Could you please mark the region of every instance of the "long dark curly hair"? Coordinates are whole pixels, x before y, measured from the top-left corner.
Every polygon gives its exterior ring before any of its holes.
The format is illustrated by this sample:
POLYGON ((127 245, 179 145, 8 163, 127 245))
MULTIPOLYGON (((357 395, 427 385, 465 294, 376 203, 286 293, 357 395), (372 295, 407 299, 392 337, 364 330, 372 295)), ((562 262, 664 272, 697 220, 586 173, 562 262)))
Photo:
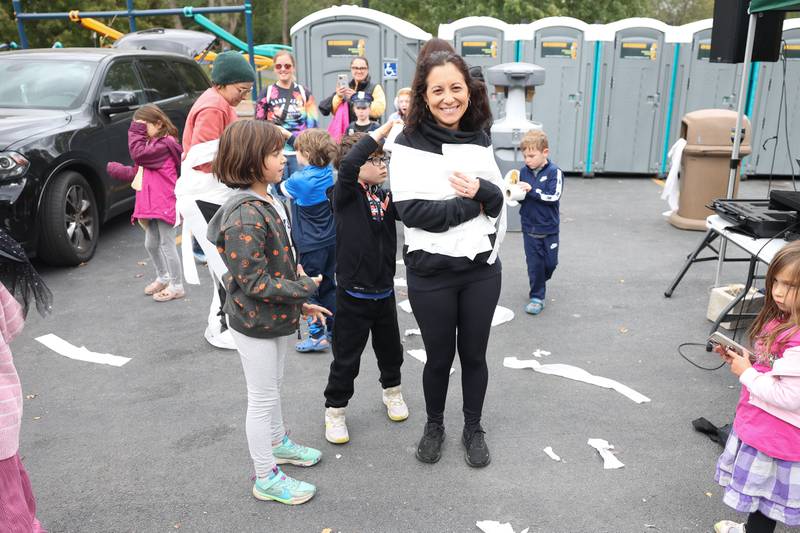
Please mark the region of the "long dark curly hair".
POLYGON ((437 51, 422 58, 418 63, 412 86, 411 101, 405 127, 410 131, 417 129, 425 117, 431 120, 432 116, 425 100, 427 88, 427 78, 433 68, 445 65, 449 63, 454 65, 462 75, 467 85, 469 96, 469 102, 466 110, 459 124, 459 129, 463 131, 475 131, 483 129, 492 119, 486 88, 484 84, 470 76, 469 68, 461 56, 453 52, 437 51))

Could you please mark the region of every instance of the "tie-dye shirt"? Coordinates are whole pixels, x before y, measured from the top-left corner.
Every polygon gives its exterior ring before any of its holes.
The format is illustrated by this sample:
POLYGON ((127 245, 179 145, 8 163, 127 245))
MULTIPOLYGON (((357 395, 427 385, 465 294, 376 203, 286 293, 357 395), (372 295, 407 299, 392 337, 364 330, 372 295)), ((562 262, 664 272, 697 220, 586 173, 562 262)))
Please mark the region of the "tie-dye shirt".
MULTIPOLYGON (((270 121, 283 127, 292 133, 295 137, 305 130, 317 127, 319 120, 318 110, 313 96, 307 88, 294 84, 291 89, 282 88, 275 83, 265 88, 258 100, 256 108, 256 118, 258 119, 270 121), (284 108, 288 105, 285 119, 281 123, 281 118, 284 114, 284 108)), ((294 153, 293 149, 288 144, 283 152, 287 153, 294 153)))

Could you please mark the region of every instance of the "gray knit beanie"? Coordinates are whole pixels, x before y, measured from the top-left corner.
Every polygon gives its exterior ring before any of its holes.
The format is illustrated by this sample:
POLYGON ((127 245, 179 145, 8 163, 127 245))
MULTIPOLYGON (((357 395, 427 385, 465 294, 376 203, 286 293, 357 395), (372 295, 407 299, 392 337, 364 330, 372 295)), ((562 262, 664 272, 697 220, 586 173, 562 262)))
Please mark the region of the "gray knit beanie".
POLYGON ((225 85, 243 82, 255 82, 255 74, 252 68, 243 55, 233 51, 229 51, 218 55, 215 60, 213 66, 211 76, 212 83, 216 85, 225 85))

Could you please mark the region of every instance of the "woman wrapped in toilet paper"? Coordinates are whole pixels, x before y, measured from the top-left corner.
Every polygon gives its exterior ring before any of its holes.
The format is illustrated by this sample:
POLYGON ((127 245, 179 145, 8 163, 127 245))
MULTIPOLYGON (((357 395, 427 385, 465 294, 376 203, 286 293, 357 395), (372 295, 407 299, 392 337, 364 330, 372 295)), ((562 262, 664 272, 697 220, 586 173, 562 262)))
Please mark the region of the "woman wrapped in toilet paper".
POLYGON ((220 278, 227 270, 216 249, 206 238, 207 222, 233 191, 215 178, 211 171, 211 164, 216 154, 220 137, 227 126, 238 119, 235 108, 252 89, 255 78, 254 72, 242 55, 234 52, 227 52, 217 56, 211 73, 212 86, 199 97, 188 114, 183 135, 184 156, 181 166, 181 174, 175 186, 177 212, 183 223, 181 246, 186 283, 199 284, 199 279, 191 248, 192 236, 197 241, 204 253, 214 286, 205 337, 209 343, 219 348, 236 349, 221 311, 220 278))
POLYGON ((490 140, 483 130, 491 118, 487 97, 479 83, 472 79, 464 60, 453 52, 442 51, 429 54, 419 62, 412 87, 412 99, 405 127, 394 143, 390 167, 391 188, 398 214, 405 227, 404 259, 407 269, 409 299, 422 333, 427 355, 423 378, 428 421, 417 450, 417 458, 424 462, 437 462, 444 437, 444 411, 450 369, 457 346, 461 362, 465 425, 463 439, 467 462, 473 466, 486 466, 490 461, 480 422, 488 378, 486 351, 492 316, 500 291, 501 269, 497 251, 505 233, 505 209, 502 177, 495 162, 490 140))

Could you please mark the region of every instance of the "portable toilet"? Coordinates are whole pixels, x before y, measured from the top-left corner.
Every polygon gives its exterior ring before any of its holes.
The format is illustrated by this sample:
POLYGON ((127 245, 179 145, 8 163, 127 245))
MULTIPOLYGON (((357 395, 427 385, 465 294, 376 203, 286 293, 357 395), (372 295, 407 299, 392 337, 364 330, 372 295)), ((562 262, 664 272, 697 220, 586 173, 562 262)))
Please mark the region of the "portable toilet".
POLYGON ((753 127, 753 154, 744 160, 745 168, 744 173, 751 175, 797 176, 800 172, 800 131, 796 125, 800 122, 800 18, 784 20, 781 57, 778 62, 760 62, 753 65, 751 101, 747 106, 753 127))
POLYGON ((542 66, 547 73, 547 83, 536 89, 536 96, 528 105, 530 117, 541 124, 548 136, 551 158, 565 172, 584 172, 590 110, 589 102, 592 89, 594 58, 594 46, 587 46, 585 35, 589 25, 577 19, 566 17, 549 17, 522 26, 522 61, 542 66))
MULTIPOLYGON (((482 72, 485 80, 489 67, 517 60, 517 48, 515 27, 493 17, 472 16, 463 18, 447 24, 440 24, 438 31, 438 37, 451 42, 458 54, 462 56, 470 67, 481 67, 482 72)), ((502 99, 490 89, 490 105, 494 117, 498 118, 502 112, 502 99)))
MULTIPOLYGON (((381 84, 386 96, 386 110, 384 118, 394 112, 393 103, 398 89, 411 85, 415 71, 418 52, 424 42, 432 36, 409 22, 376 10, 349 5, 342 5, 320 10, 305 17, 291 28, 292 43, 298 67, 298 80, 307 84, 318 101, 335 93, 338 74, 344 74, 351 80, 350 62, 354 57, 363 56, 368 60, 372 82, 381 84)), ((324 127, 332 117, 321 117, 324 127)))
MULTIPOLYGON (((540 124, 528 120, 525 111, 527 96, 535 91, 535 87, 543 85, 545 81, 545 70, 540 66, 532 64, 514 62, 497 65, 487 69, 486 82, 494 86, 502 88, 507 95, 504 116, 495 120, 491 128, 492 142, 496 161, 501 172, 504 176, 513 170, 519 170, 524 164, 524 157, 519 148, 520 143, 525 133, 533 129, 542 129, 540 124)), ((520 231, 519 206, 508 208, 507 228, 511 231, 520 231)))
POLYGON ((663 101, 669 90, 671 67, 674 61, 671 45, 667 46, 666 37, 670 27, 659 21, 647 18, 631 18, 611 23, 599 28, 595 37, 600 43, 598 57, 599 64, 597 90, 593 95, 598 107, 594 125, 596 133, 590 141, 590 152, 594 155, 590 167, 593 172, 645 174, 657 174, 661 167, 661 154, 666 106, 663 101))
POLYGON ((687 113, 701 109, 719 109, 736 110, 741 76, 739 65, 724 63, 712 63, 710 59, 712 19, 705 19, 674 28, 667 38, 668 43, 673 43, 674 49, 673 56, 678 60, 673 63, 671 88, 667 105, 667 121, 665 127, 666 136, 662 153, 662 173, 666 172, 668 150, 680 135, 681 118, 687 113))

